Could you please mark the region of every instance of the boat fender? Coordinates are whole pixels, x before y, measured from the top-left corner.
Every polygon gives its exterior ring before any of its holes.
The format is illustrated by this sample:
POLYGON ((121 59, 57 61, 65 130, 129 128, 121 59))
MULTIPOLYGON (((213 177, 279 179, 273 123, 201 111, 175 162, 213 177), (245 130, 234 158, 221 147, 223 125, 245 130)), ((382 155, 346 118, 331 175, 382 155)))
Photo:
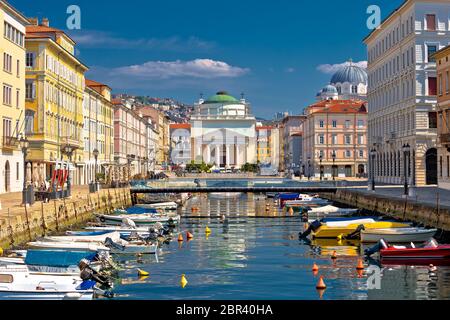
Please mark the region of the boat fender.
POLYGON ((99 220, 100 220, 103 224, 106 220, 104 216, 100 216, 99 220))

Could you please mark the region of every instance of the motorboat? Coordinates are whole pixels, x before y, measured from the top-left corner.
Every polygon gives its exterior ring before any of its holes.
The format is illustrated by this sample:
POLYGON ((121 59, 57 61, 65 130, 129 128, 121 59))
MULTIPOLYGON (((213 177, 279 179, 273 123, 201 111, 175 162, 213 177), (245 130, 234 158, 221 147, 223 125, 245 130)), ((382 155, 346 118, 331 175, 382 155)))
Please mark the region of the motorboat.
POLYGON ((115 215, 97 214, 98 219, 103 223, 110 225, 121 225, 123 220, 123 219, 127 218, 134 222, 137 226, 152 225, 157 223, 168 224, 178 224, 181 218, 179 215, 171 215, 157 216, 144 214, 138 215, 115 215))
POLYGON ((173 210, 177 210, 178 208, 178 204, 175 202, 160 202, 162 203, 143 204, 138 204, 134 207, 137 207, 147 209, 156 209, 173 210))
POLYGON ((111 232, 109 233, 103 233, 91 235, 77 235, 55 236, 49 236, 45 237, 40 241, 54 242, 52 241, 73 243, 80 242, 85 242, 104 243, 107 238, 109 238, 114 241, 118 241, 121 240, 121 234, 118 232, 111 232))
POLYGON ((398 243, 421 242, 425 242, 432 238, 436 233, 437 229, 411 228, 389 228, 387 229, 371 229, 361 230, 361 241, 368 243, 372 242, 374 243, 379 241, 383 239, 388 242, 398 243))
POLYGON ((55 250, 53 249, 76 251, 91 251, 98 252, 104 254, 108 254, 110 251, 110 249, 104 245, 100 243, 86 242, 72 242, 50 241, 45 241, 39 240, 41 241, 36 241, 27 243, 27 246, 33 249, 43 249, 45 250, 50 249, 55 250))
POLYGON ((365 255, 370 256, 379 253, 382 264, 415 265, 427 265, 431 264, 436 265, 450 265, 450 245, 439 245, 435 239, 430 239, 428 242, 421 246, 416 246, 413 242, 408 246, 389 245, 383 238, 372 248, 365 250, 365 255))
POLYGON ((32 272, 27 265, 21 265, 14 264, 10 265, 0 265, 0 299, 3 300, 93 300, 95 281, 86 281, 81 279, 80 276, 68 275, 54 275, 42 274, 38 272, 32 272))
POLYGON ((312 223, 309 226, 304 232, 299 235, 300 238, 304 238, 311 234, 312 238, 336 238, 340 239, 345 238, 352 238, 353 235, 359 236, 360 230, 365 229, 395 228, 403 228, 410 227, 411 224, 388 221, 376 221, 376 222, 368 220, 368 222, 360 221, 355 223, 355 221, 349 224, 348 221, 340 222, 334 222, 336 223, 328 222, 322 223, 321 221, 317 220, 312 223))
POLYGON ((309 215, 321 215, 340 216, 351 215, 357 213, 359 209, 347 208, 342 208, 336 207, 332 205, 328 205, 324 206, 312 208, 306 213, 309 215))

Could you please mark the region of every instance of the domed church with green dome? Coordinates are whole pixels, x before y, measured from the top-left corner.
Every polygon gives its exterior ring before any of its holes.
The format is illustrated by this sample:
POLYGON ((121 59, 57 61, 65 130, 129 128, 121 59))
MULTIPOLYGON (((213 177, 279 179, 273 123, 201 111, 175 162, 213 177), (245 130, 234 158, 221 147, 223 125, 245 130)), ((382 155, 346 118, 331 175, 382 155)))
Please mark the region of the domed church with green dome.
POLYGON ((221 168, 240 169, 245 163, 256 163, 256 120, 251 111, 250 104, 245 100, 243 94, 240 100, 234 97, 226 91, 220 91, 206 99, 201 98, 195 105, 195 109, 191 117, 191 121, 192 160, 213 165, 217 169, 221 168))

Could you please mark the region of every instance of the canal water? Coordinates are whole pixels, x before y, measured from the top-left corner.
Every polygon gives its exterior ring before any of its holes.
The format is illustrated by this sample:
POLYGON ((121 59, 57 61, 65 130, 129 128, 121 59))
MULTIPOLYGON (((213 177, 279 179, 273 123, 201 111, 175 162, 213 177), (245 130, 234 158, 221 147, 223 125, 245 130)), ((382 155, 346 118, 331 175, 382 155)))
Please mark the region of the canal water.
POLYGON ((381 278, 379 289, 369 288, 367 274, 359 275, 356 270, 356 265, 364 250, 358 242, 349 242, 338 244, 335 240, 307 243, 298 241, 298 232, 304 227, 299 216, 287 216, 278 209, 272 199, 261 199, 253 194, 227 199, 212 195, 200 195, 190 200, 183 209, 180 229, 185 237, 186 230, 194 234, 192 241, 179 243, 175 240, 164 246, 158 256, 134 257, 117 257, 123 268, 119 273, 120 278, 115 285, 116 299, 150 299, 154 300, 171 299, 217 299, 222 300, 275 299, 297 300, 386 299, 450 299, 450 267, 438 267, 437 271, 432 272, 426 267, 397 266, 381 267, 381 278), (328 288, 323 292, 318 292, 315 287, 319 276, 323 276, 328 288), (150 272, 150 277, 138 278, 137 268, 150 272), (180 281, 182 273, 186 275, 188 285, 182 289, 180 281), (319 267, 319 273, 315 276, 311 269, 315 262, 319 267), (212 233, 207 237, 204 229, 208 226, 212 233), (338 256, 337 260, 330 259, 334 250, 338 256))

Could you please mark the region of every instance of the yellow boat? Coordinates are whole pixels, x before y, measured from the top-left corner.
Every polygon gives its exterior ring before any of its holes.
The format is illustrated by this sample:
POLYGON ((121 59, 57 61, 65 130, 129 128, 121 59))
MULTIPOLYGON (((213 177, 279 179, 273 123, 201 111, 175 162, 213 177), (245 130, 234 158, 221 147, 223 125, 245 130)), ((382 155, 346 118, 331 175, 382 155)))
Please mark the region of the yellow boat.
POLYGON ((356 231, 357 228, 361 225, 363 225, 365 229, 392 228, 401 228, 410 227, 410 224, 394 222, 371 222, 373 223, 354 224, 350 224, 346 226, 337 226, 339 227, 323 225, 316 230, 312 232, 312 238, 338 238, 345 237, 352 233, 356 231))

